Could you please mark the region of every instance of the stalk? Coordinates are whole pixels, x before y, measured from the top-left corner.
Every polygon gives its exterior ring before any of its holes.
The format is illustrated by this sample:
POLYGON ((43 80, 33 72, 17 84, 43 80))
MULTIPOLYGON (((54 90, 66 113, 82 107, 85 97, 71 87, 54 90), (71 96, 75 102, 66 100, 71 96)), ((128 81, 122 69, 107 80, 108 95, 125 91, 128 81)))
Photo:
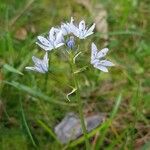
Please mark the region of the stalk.
POLYGON ((47 91, 47 87, 48 81, 48 73, 45 73, 44 88, 43 88, 46 94, 47 91))
POLYGON ((80 119, 81 125, 85 140, 86 150, 89 150, 90 148, 90 144, 88 138, 88 134, 87 132, 85 123, 84 118, 83 110, 83 106, 80 96, 80 90, 77 76, 76 75, 75 73, 74 75, 75 67, 75 63, 74 65, 73 60, 72 53, 69 55, 71 55, 70 58, 70 66, 72 74, 72 76, 75 86, 77 90, 76 91, 76 97, 78 105, 78 110, 80 119))

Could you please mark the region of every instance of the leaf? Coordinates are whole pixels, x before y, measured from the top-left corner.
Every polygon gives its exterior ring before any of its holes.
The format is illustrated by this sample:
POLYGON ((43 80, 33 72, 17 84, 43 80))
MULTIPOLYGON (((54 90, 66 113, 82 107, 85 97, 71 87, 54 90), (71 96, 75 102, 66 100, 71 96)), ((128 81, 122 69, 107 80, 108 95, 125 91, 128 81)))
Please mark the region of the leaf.
POLYGON ((44 129, 55 139, 57 143, 61 145, 61 144, 57 138, 55 134, 43 121, 39 120, 37 120, 37 121, 43 129, 44 129))
POLYGON ((75 65, 76 62, 76 58, 83 52, 79 52, 74 56, 73 61, 75 65))
POLYGON ((150 147, 150 142, 146 142, 148 143, 145 143, 143 147, 142 146, 141 150, 148 150, 150 147))
POLYGON ((31 132, 28 126, 25 116, 24 112, 21 101, 20 100, 21 108, 21 112, 22 118, 24 125, 24 126, 31 141, 34 147, 35 146, 36 147, 37 146, 34 140, 31 132))
POLYGON ((62 102, 57 100, 53 100, 48 96, 44 94, 38 90, 35 90, 27 86, 14 81, 10 82, 6 81, 3 82, 7 84, 8 84, 16 88, 29 94, 36 97, 44 100, 51 103, 60 105, 69 106, 76 106, 76 103, 70 103, 62 102))
POLYGON ((76 74, 84 71, 89 67, 87 66, 80 68, 73 73, 76 74))
POLYGON ((68 100, 69 101, 70 101, 69 96, 74 93, 77 89, 75 88, 73 88, 72 91, 67 94, 66 97, 68 100))
POLYGON ((5 69, 8 71, 21 75, 22 75, 24 74, 13 67, 8 64, 4 64, 3 67, 5 69))
MULTIPOLYGON (((107 130, 111 124, 111 123, 117 112, 119 108, 122 98, 122 94, 120 94, 117 99, 116 103, 111 114, 110 118, 105 122, 97 128, 92 131, 88 133, 88 138, 91 138, 92 137, 97 133, 101 131, 103 131, 103 136, 102 134, 100 138, 103 138, 99 140, 101 141, 102 139, 102 142, 104 137, 105 137, 104 135, 106 134, 107 130)), ((74 147, 84 142, 84 136, 81 137, 76 140, 72 142, 64 148, 70 147, 74 147)), ((100 144, 99 142, 98 144, 100 144)))
POLYGON ((100 148, 105 138, 105 136, 109 128, 112 123, 112 122, 118 111, 119 107, 121 103, 122 98, 122 94, 119 94, 119 95, 116 100, 116 103, 110 115, 110 118, 107 120, 105 125, 103 129, 101 130, 100 135, 101 135, 99 140, 97 140, 98 142, 97 141, 95 149, 99 149, 99 146, 100 148))

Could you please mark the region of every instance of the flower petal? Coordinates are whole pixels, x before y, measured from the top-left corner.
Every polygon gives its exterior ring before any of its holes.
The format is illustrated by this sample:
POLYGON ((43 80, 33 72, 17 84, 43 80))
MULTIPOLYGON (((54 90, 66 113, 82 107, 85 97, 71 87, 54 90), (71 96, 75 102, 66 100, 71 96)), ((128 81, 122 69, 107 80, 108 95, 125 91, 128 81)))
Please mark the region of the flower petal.
POLYGON ((32 56, 32 59, 35 65, 37 66, 42 63, 42 60, 34 56, 32 56))
POLYGON ((89 32, 89 33, 84 35, 84 39, 89 36, 93 34, 95 32, 89 32))
POLYGON ((62 43, 64 42, 64 38, 61 30, 58 34, 57 34, 55 43, 57 44, 62 43))
POLYGON ((101 60, 99 63, 104 66, 113 66, 115 65, 111 62, 106 60, 101 60))
POLYGON ((108 69, 104 66, 97 64, 95 65, 94 66, 94 67, 104 72, 108 72, 108 69))
POLYGON ((68 24, 70 28, 71 32, 72 33, 76 36, 79 37, 79 31, 78 27, 75 26, 73 22, 74 22, 74 20, 72 16, 71 18, 71 22, 68 24))
POLYGON ((44 69, 42 65, 38 66, 40 67, 35 66, 35 71, 42 73, 46 73, 47 71, 46 69, 45 71, 45 67, 44 69))
POLYGON ((52 27, 49 32, 49 40, 50 40, 54 41, 56 38, 56 31, 54 27, 52 27))
POLYGON ((87 34, 91 32, 93 32, 94 29, 96 24, 95 23, 88 29, 87 34))
POLYGON ((48 61, 49 63, 48 54, 46 51, 46 54, 44 56, 43 61, 46 67, 47 69, 48 67, 48 61))
POLYGON ((65 36, 65 35, 70 34, 70 27, 66 24, 62 24, 61 27, 62 34, 65 36))
POLYGON ((94 61, 95 57, 96 59, 97 52, 97 48, 95 44, 93 42, 91 45, 91 61, 94 61))
POLYGON ((79 29, 80 31, 84 31, 85 29, 85 21, 83 19, 79 24, 79 29))
POLYGON ((29 67, 25 67, 25 69, 29 70, 36 71, 35 67, 31 67, 27 66, 29 67))
POLYGON ((45 37, 41 36, 38 36, 37 38, 40 43, 41 44, 47 47, 49 47, 51 45, 50 41, 48 41, 45 37))
POLYGON ((55 48, 57 48, 64 45, 64 43, 60 43, 56 45, 55 44, 55 48))
POLYGON ((36 44, 46 51, 49 51, 53 49, 53 46, 52 45, 46 46, 43 45, 37 42, 36 43, 36 44))
POLYGON ((70 28, 72 33, 77 37, 79 37, 79 30, 75 25, 71 24, 70 23, 70 28))
POLYGON ((95 22, 88 30, 85 34, 85 37, 89 36, 94 33, 93 31, 95 27, 95 22))
POLYGON ((105 57, 103 56, 107 56, 106 55, 109 50, 108 48, 106 48, 102 49, 102 50, 98 52, 96 57, 99 58, 99 59, 105 57))

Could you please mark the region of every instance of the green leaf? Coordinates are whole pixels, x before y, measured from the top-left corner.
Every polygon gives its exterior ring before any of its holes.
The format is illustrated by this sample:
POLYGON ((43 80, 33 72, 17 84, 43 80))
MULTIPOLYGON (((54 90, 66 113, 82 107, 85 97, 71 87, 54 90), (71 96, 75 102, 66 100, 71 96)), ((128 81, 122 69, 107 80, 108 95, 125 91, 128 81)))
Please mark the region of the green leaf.
POLYGON ((43 122, 44 121, 38 120, 37 121, 44 130, 45 128, 45 132, 46 131, 55 139, 57 143, 61 145, 60 141, 58 140, 55 134, 50 128, 51 127, 49 127, 43 122))
MULTIPOLYGON (((101 131, 103 131, 103 134, 101 134, 101 138, 103 139, 100 139, 102 142, 108 129, 111 124, 111 123, 117 112, 121 103, 122 98, 122 94, 120 94, 117 99, 116 102, 116 103, 111 114, 110 118, 101 125, 92 131, 88 133, 88 138, 91 138, 92 137, 97 133, 101 131)), ((84 140, 84 136, 81 137, 77 139, 78 140, 73 141, 64 148, 66 149, 68 147, 74 147, 84 142, 85 138, 84 140)), ((97 143, 100 144, 102 143, 97 143)))
POLYGON ((34 147, 35 146, 36 147, 37 146, 34 140, 31 132, 28 126, 25 116, 24 111, 22 106, 22 102, 20 100, 21 108, 21 113, 24 126, 29 137, 34 147))
POLYGON ((20 74, 18 75, 22 75, 24 74, 13 67, 8 64, 4 64, 3 67, 4 69, 13 73, 20 74))
POLYGON ((48 96, 44 94, 40 91, 39 90, 35 90, 27 86, 14 81, 10 82, 6 81, 3 81, 3 82, 12 86, 31 95, 35 97, 39 98, 51 103, 60 105, 69 106, 76 106, 76 103, 68 103, 56 100, 54 100, 48 96))
POLYGON ((142 150, 149 150, 150 146, 150 142, 148 142, 145 144, 144 145, 141 149, 142 150))
POLYGON ((100 148, 105 138, 107 132, 109 128, 112 123, 112 122, 118 111, 119 107, 121 103, 122 98, 122 94, 121 94, 117 97, 116 102, 116 103, 110 115, 110 118, 107 120, 105 125, 103 129, 101 130, 99 131, 101 131, 100 134, 101 135, 99 140, 97 140, 98 142, 96 144, 96 148, 94 149, 98 150, 99 148, 99 146, 100 148))

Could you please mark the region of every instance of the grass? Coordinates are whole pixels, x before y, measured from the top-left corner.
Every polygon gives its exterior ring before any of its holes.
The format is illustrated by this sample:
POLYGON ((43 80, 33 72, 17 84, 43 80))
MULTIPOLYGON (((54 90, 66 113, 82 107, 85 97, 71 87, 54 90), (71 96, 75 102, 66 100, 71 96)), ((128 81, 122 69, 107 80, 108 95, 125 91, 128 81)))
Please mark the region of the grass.
MULTIPOLYGON (((70 16, 74 16, 78 20, 85 19, 89 24, 93 22, 91 15, 87 9, 73 0, 68 0, 62 1, 58 0, 52 1, 45 0, 41 1, 35 0, 13 0, 11 1, 5 0, 0 1, 0 94, 0 149, 5 150, 13 149, 11 150, 44 149, 80 149, 84 149, 84 138, 82 137, 66 145, 60 144, 54 133, 54 126, 59 123, 66 113, 74 111, 78 114, 75 95, 69 96, 70 102, 66 99, 66 94, 72 90, 68 85, 72 86, 73 82, 70 78, 69 66, 60 49, 55 51, 51 56, 51 60, 53 74, 57 76, 56 80, 53 75, 48 75, 47 91, 43 91, 45 84, 45 77, 41 74, 25 71, 24 67, 30 65, 32 55, 42 57, 44 52, 35 45, 37 35, 43 34, 49 30, 51 26, 55 26, 70 19, 70 16)), ((109 44, 108 47, 110 48, 109 57, 117 64, 116 67, 111 68, 109 74, 102 73, 92 67, 88 69, 86 73, 83 71, 79 73, 79 82, 81 90, 81 97, 85 105, 91 106, 94 104, 94 110, 106 113, 108 117, 102 125, 88 134, 91 144, 91 148, 94 150, 104 149, 109 150, 119 149, 130 150, 138 149, 145 150, 149 150, 150 140, 150 122, 149 118, 150 112, 149 108, 150 104, 150 98, 149 89, 150 81, 149 79, 150 75, 149 71, 150 47, 149 39, 150 13, 149 8, 150 2, 147 0, 105 0, 94 0, 91 2, 95 5, 100 3, 103 4, 108 14, 109 44)), ((76 60, 78 67, 83 68, 85 63, 89 64, 90 58, 90 44, 93 40, 99 47, 103 48, 104 41, 99 33, 97 33, 81 43, 80 49, 83 51, 76 60)))

